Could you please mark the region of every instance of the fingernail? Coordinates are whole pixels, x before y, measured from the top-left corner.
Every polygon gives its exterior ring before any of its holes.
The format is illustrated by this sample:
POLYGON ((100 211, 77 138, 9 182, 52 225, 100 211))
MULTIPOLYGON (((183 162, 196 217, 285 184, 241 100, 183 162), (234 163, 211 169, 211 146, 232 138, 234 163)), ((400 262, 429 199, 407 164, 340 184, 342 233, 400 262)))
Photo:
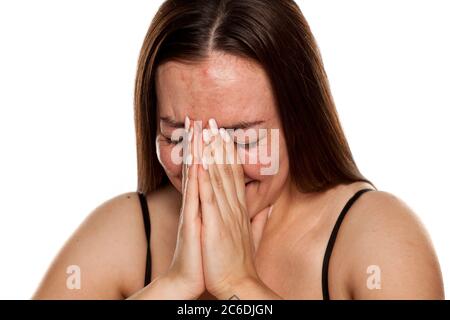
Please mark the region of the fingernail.
POLYGON ((230 133, 227 131, 226 132, 226 140, 227 142, 231 142, 232 140, 230 133))
POLYGON ((218 134, 219 132, 217 124, 215 120, 216 119, 210 119, 209 122, 208 122, 212 133, 214 136, 218 134))
POLYGON ((220 128, 220 130, 219 131, 222 138, 226 143, 228 143, 232 140, 231 139, 229 135, 227 132, 224 128, 220 128))
POLYGON ((224 128, 220 128, 219 131, 221 137, 225 142, 225 135, 226 133, 224 128))
POLYGON ((203 129, 203 139, 205 143, 208 143, 212 140, 211 139, 210 133, 208 129, 203 129))
POLYGON ((202 165, 204 170, 208 170, 208 167, 205 157, 202 157, 202 165))
POLYGON ((268 217, 266 218, 269 218, 271 214, 273 209, 273 205, 269 208, 268 217))
POLYGON ((193 161, 193 158, 192 154, 189 154, 186 158, 186 164, 189 166, 191 166, 193 161))
POLYGON ((190 124, 190 120, 188 116, 186 116, 185 119, 185 129, 186 131, 189 130, 190 124))

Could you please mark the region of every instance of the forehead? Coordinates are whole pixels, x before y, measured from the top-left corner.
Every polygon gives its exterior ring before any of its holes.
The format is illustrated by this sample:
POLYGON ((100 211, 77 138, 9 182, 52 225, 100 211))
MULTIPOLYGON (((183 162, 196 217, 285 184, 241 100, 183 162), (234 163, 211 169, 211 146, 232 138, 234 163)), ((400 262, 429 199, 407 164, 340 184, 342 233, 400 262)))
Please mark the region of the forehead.
POLYGON ((253 61, 224 53, 213 53, 207 59, 194 63, 186 63, 175 61, 170 61, 159 66, 156 75, 156 87, 159 115, 182 121, 186 115, 192 119, 206 121, 211 118, 215 118, 220 126, 225 126, 231 122, 262 120, 257 118, 272 117, 275 111, 274 101, 269 80, 263 68, 253 61))

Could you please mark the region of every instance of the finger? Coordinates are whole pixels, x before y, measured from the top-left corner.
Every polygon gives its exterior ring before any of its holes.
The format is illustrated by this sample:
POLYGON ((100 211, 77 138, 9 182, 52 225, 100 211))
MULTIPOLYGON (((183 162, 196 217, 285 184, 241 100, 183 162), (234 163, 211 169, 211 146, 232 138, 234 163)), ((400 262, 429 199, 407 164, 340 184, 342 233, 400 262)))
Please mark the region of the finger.
POLYGON ((201 122, 197 121, 196 121, 193 126, 194 132, 193 155, 194 153, 194 163, 201 165, 201 156, 203 147, 202 134, 202 127, 201 122))
POLYGON ((262 235, 269 216, 270 215, 272 210, 273 210, 273 206, 268 207, 270 208, 265 209, 259 213, 252 219, 251 224, 255 254, 258 249, 262 236, 262 235))
POLYGON ((188 142, 189 134, 189 121, 188 117, 186 117, 185 122, 185 131, 183 141, 183 153, 182 158, 183 156, 182 163, 182 192, 184 198, 186 191, 188 176, 188 170, 187 159, 190 152, 189 147, 190 149, 189 140, 188 142))
POLYGON ((238 202, 234 185, 231 169, 229 165, 224 164, 224 157, 223 144, 219 135, 215 135, 213 138, 213 142, 207 147, 207 149, 211 148, 211 153, 214 161, 208 166, 208 170, 211 184, 215 195, 217 204, 224 219, 226 219, 230 215, 231 211, 235 212, 238 207, 238 202))
POLYGON ((184 218, 188 221, 194 221, 198 217, 199 203, 198 189, 197 174, 198 169, 196 164, 194 163, 193 158, 192 150, 194 137, 193 136, 193 130, 194 129, 190 128, 188 136, 187 146, 187 150, 188 154, 186 158, 186 163, 182 165, 185 166, 186 177, 185 190, 185 195, 182 206, 183 210, 184 218))
POLYGON ((242 207, 246 207, 245 185, 244 178, 244 174, 242 165, 237 161, 237 157, 238 157, 236 149, 232 139, 229 133, 225 129, 221 129, 220 133, 224 141, 225 146, 225 150, 226 156, 230 165, 233 177, 233 179, 237 196, 239 202, 242 207))
MULTIPOLYGON (((215 201, 220 215, 224 218, 229 214, 230 208, 226 194, 224 182, 221 177, 218 169, 216 163, 215 165, 214 159, 217 155, 215 148, 216 141, 213 141, 210 145, 206 146, 204 150, 204 155, 203 159, 205 163, 205 167, 207 168, 206 172, 208 175, 208 181, 210 185, 212 191, 214 195, 215 201)), ((212 140, 216 139, 214 136, 212 140)))
MULTIPOLYGON (((208 230, 215 230, 219 222, 223 222, 222 216, 219 209, 211 182, 210 178, 208 165, 206 165, 206 170, 204 166, 198 165, 198 184, 199 190, 200 206, 202 214, 202 223, 210 229, 208 230)), ((208 152, 207 148, 205 148, 205 152, 208 152)), ((206 161, 203 158, 202 161, 206 161)))

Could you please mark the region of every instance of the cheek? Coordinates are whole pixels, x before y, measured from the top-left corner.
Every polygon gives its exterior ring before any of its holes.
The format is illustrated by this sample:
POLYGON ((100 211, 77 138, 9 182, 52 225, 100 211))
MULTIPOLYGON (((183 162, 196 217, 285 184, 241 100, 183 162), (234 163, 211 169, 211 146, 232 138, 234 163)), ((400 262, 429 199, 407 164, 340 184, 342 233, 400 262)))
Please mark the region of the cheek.
POLYGON ((259 164, 243 164, 243 168, 245 176, 249 177, 250 179, 259 181, 263 180, 265 176, 261 175, 261 165, 259 164))
POLYGON ((289 168, 289 164, 286 145, 283 137, 278 130, 276 134, 271 134, 261 140, 257 146, 246 150, 243 148, 238 149, 238 154, 244 169, 246 176, 252 179, 260 181, 271 180, 280 176, 285 178, 286 173, 289 168))
MULTIPOLYGON (((285 185, 289 178, 289 161, 285 144, 280 136, 280 147, 278 148, 279 156, 278 160, 275 157, 274 161, 278 161, 277 173, 265 175, 261 173, 263 169, 269 166, 260 163, 252 164, 244 164, 243 167, 245 175, 249 178, 257 181, 257 184, 251 184, 246 187, 247 207, 250 218, 271 204, 275 203, 282 192, 285 185)), ((273 148, 269 148, 273 151, 277 152, 273 148)))

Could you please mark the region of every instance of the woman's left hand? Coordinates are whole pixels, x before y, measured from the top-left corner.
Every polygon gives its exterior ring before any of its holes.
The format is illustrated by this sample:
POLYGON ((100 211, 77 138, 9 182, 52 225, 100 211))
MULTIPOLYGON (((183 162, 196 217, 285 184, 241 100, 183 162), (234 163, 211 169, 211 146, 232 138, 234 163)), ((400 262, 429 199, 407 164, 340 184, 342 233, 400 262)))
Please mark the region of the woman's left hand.
POLYGON ((205 286, 209 292, 220 299, 229 298, 234 294, 234 289, 242 283, 260 283, 254 260, 255 254, 270 208, 266 208, 255 216, 253 225, 250 220, 247 211, 246 205, 244 175, 242 165, 237 163, 234 143, 228 133, 223 129, 218 130, 213 127, 208 131, 212 143, 204 145, 203 162, 207 164, 203 167, 199 166, 198 177, 202 219, 202 251, 205 286))

